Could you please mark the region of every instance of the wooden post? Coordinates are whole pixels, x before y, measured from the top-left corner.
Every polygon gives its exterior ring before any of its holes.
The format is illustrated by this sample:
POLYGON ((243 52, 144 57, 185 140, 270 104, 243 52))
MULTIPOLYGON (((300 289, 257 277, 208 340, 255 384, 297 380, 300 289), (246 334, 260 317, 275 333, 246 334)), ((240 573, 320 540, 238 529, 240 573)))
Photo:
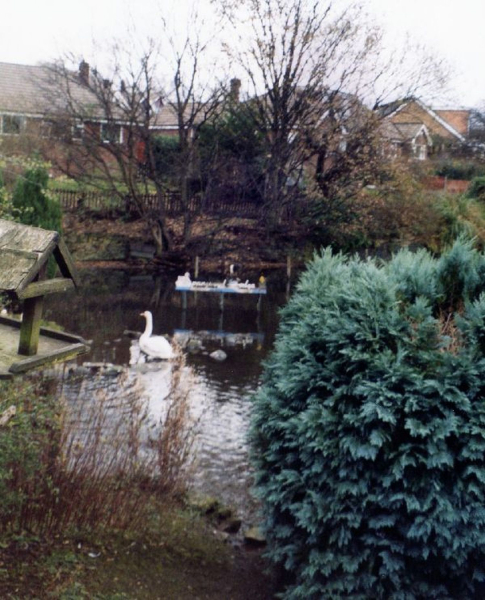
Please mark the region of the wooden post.
POLYGON ((23 316, 20 332, 20 337, 18 353, 22 355, 31 356, 37 354, 40 332, 41 319, 43 307, 43 296, 36 296, 38 297, 29 298, 24 301, 23 316))
MULTIPOLYGON (((218 330, 218 331, 223 332, 224 328, 224 313, 222 309, 221 309, 219 313, 218 330)), ((221 294, 221 296, 224 296, 224 294, 221 294)))
POLYGON ((290 279, 291 279, 292 269, 292 259, 290 255, 288 255, 287 258, 287 278, 290 279))
POLYGON ((198 254, 195 258, 194 274, 194 278, 197 279, 199 276, 199 264, 200 260, 198 254))

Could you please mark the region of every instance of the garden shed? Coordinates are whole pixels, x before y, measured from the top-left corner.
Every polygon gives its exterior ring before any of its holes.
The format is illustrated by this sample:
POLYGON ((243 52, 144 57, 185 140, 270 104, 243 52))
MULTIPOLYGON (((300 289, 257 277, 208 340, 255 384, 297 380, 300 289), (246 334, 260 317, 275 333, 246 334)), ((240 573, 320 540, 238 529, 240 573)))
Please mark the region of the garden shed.
POLYGON ((0 219, 0 292, 14 298, 22 304, 23 311, 21 320, 0 316, 0 378, 7 378, 47 363, 67 360, 87 351, 87 345, 81 337, 42 327, 41 323, 44 297, 52 293, 66 292, 78 286, 78 279, 72 259, 59 233, 0 219), (60 275, 52 278, 47 278, 47 267, 50 259, 55 262, 60 275))

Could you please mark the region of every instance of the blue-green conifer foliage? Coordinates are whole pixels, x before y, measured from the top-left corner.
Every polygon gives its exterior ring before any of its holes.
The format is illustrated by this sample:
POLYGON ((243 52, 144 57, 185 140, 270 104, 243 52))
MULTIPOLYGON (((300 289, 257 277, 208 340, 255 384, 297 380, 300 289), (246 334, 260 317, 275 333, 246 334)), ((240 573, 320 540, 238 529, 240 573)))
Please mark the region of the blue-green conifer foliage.
POLYGON ((473 242, 461 239, 437 259, 425 251, 402 251, 387 263, 346 257, 327 250, 315 258, 304 273, 290 302, 282 311, 280 329, 254 405, 251 438, 256 474, 256 489, 261 498, 270 557, 292 576, 283 597, 294 600, 353 598, 388 600, 482 598, 485 560, 485 255, 473 248, 473 242))

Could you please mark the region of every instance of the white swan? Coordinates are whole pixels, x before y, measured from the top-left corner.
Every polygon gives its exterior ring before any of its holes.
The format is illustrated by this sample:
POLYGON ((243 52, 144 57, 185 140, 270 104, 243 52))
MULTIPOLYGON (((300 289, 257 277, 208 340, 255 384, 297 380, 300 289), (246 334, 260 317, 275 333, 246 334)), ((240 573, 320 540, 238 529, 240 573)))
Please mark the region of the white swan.
POLYGON ((190 288, 192 284, 192 283, 189 272, 187 272, 182 276, 178 276, 178 277, 176 281, 176 287, 186 287, 190 288))
POLYGON ((145 353, 149 357, 167 360, 174 358, 175 354, 170 343, 162 336, 152 336, 153 326, 153 319, 150 311, 145 311, 139 315, 145 317, 146 321, 146 325, 144 333, 141 336, 139 340, 139 344, 141 351, 145 353))

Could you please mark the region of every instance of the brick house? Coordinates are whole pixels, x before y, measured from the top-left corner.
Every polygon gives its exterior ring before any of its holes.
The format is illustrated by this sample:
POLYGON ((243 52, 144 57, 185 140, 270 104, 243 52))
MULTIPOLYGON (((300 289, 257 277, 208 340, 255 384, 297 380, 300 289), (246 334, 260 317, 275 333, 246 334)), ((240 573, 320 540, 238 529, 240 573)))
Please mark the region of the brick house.
POLYGON ((122 117, 106 119, 104 111, 95 95, 89 87, 90 70, 88 64, 82 60, 78 72, 66 72, 50 65, 23 65, 0 62, 0 133, 4 154, 31 154, 36 151, 47 159, 54 159, 57 163, 64 150, 62 141, 81 142, 84 137, 95 136, 107 143, 124 143, 124 129, 122 117))
POLYGON ((409 98, 374 107, 382 122, 379 129, 387 151, 391 156, 402 156, 411 157, 421 160, 434 156, 451 155, 466 143, 469 131, 470 110, 446 110, 432 109, 420 100, 416 98, 409 98))
POLYGON ((379 130, 383 143, 383 151, 384 155, 392 159, 401 157, 404 158, 411 158, 419 160, 426 160, 432 148, 433 144, 428 128, 422 123, 395 123, 385 120, 379 125, 379 130))

